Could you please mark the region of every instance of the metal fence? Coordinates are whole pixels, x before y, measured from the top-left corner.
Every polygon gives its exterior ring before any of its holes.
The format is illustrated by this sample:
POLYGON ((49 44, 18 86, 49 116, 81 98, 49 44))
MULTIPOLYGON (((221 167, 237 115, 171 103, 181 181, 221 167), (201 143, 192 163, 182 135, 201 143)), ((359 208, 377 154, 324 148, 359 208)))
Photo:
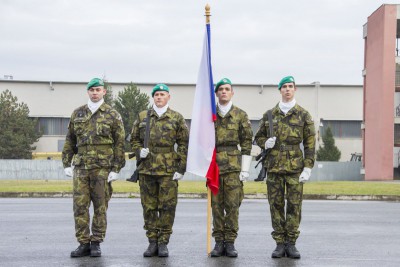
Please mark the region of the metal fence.
MULTIPOLYGON (((0 179, 5 180, 67 180, 72 178, 65 176, 61 160, 0 160, 0 179)), ((363 175, 360 174, 360 170, 362 166, 362 162, 316 162, 311 175, 311 181, 363 181, 363 175)), ((128 160, 125 167, 120 171, 119 179, 128 179, 136 168, 136 160, 128 160)), ((254 160, 250 169, 250 179, 252 180, 256 178, 261 168, 260 164, 257 169, 253 167, 257 164, 254 160)), ((186 173, 183 180, 204 180, 204 178, 196 175, 186 173)))

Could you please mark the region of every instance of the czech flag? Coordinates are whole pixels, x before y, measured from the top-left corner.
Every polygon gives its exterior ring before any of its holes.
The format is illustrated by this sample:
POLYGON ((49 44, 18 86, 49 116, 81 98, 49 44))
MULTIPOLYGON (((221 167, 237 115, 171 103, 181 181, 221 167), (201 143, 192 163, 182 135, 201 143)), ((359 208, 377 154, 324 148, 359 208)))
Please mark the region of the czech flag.
POLYGON ((206 24, 206 29, 205 33, 203 50, 195 93, 191 124, 187 162, 187 172, 207 178, 207 185, 213 194, 217 194, 219 187, 219 169, 216 160, 215 135, 216 107, 214 93, 214 88, 211 61, 210 34, 210 24, 206 24))

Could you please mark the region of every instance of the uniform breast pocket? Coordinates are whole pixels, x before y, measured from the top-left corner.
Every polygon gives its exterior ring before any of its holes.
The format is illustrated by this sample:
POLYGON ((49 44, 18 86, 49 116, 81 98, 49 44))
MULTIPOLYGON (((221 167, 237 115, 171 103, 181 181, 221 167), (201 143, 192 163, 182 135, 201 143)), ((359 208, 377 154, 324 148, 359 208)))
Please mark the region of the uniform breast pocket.
POLYGON ((102 136, 110 136, 111 134, 111 125, 103 123, 99 124, 97 124, 97 135, 102 136))
POLYGON ((289 122, 289 123, 288 142, 291 143, 300 143, 303 139, 303 134, 304 122, 300 121, 297 122, 289 122))
POLYGON ((166 124, 162 124, 160 128, 161 131, 163 135, 174 136, 175 136, 175 132, 176 132, 175 128, 173 124, 168 123, 166 124))
POLYGON ((80 121, 81 122, 74 122, 74 130, 76 135, 79 136, 83 135, 85 131, 86 127, 85 123, 80 121))
POLYGON ((231 124, 227 124, 227 133, 226 138, 229 140, 239 140, 238 136, 239 132, 239 124, 237 123, 233 123, 231 124))

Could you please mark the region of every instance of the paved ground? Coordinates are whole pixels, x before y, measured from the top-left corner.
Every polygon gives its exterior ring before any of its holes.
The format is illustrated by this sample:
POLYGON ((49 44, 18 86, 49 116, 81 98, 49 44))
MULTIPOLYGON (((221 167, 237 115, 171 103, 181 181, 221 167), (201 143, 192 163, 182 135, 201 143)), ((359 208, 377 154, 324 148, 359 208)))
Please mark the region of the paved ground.
POLYGON ((236 245, 240 257, 233 259, 224 257, 218 258, 208 258, 206 254, 206 200, 180 199, 172 237, 169 246, 170 258, 143 258, 142 254, 147 246, 143 225, 141 205, 139 199, 112 199, 109 210, 109 225, 106 240, 102 245, 103 256, 99 258, 86 258, 72 259, 68 255, 77 245, 74 235, 71 198, 50 198, 46 199, 30 198, 0 198, 0 266, 250 266, 400 266, 400 202, 350 201, 323 201, 315 200, 305 201, 303 205, 303 219, 301 227, 302 232, 297 245, 302 255, 301 260, 281 259, 271 259, 270 255, 275 246, 270 236, 271 230, 267 200, 245 200, 240 211, 240 230, 236 245))

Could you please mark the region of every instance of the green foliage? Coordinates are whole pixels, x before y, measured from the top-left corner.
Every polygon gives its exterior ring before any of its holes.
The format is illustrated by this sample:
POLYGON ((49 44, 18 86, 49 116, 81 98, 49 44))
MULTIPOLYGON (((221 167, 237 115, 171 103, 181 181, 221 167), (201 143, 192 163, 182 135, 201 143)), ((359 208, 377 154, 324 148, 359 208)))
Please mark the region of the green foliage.
POLYGON ((104 87, 106 90, 106 95, 104 97, 104 101, 111 106, 113 106, 115 100, 113 94, 112 87, 108 81, 106 80, 104 80, 104 87))
POLYGON ((340 151, 335 144, 335 141, 330 127, 327 127, 322 138, 323 142, 323 146, 320 146, 320 147, 317 152, 317 161, 339 161, 339 160, 341 156, 341 152, 340 151))
MULTIPOLYGON (((131 83, 126 87, 124 87, 124 90, 118 93, 118 97, 115 100, 114 104, 114 108, 121 114, 123 122, 126 135, 131 133, 133 123, 136 118, 140 112, 148 108, 149 104, 149 96, 145 93, 141 93, 139 88, 135 84, 131 83)), ((128 142, 127 142, 125 147, 127 151, 132 151, 128 142)))
POLYGON ((0 159, 32 159, 32 152, 36 147, 31 145, 38 141, 42 134, 36 131, 37 120, 29 119, 29 107, 24 103, 17 103, 18 99, 12 95, 10 91, 6 90, 1 93, 0 98, 0 159))

